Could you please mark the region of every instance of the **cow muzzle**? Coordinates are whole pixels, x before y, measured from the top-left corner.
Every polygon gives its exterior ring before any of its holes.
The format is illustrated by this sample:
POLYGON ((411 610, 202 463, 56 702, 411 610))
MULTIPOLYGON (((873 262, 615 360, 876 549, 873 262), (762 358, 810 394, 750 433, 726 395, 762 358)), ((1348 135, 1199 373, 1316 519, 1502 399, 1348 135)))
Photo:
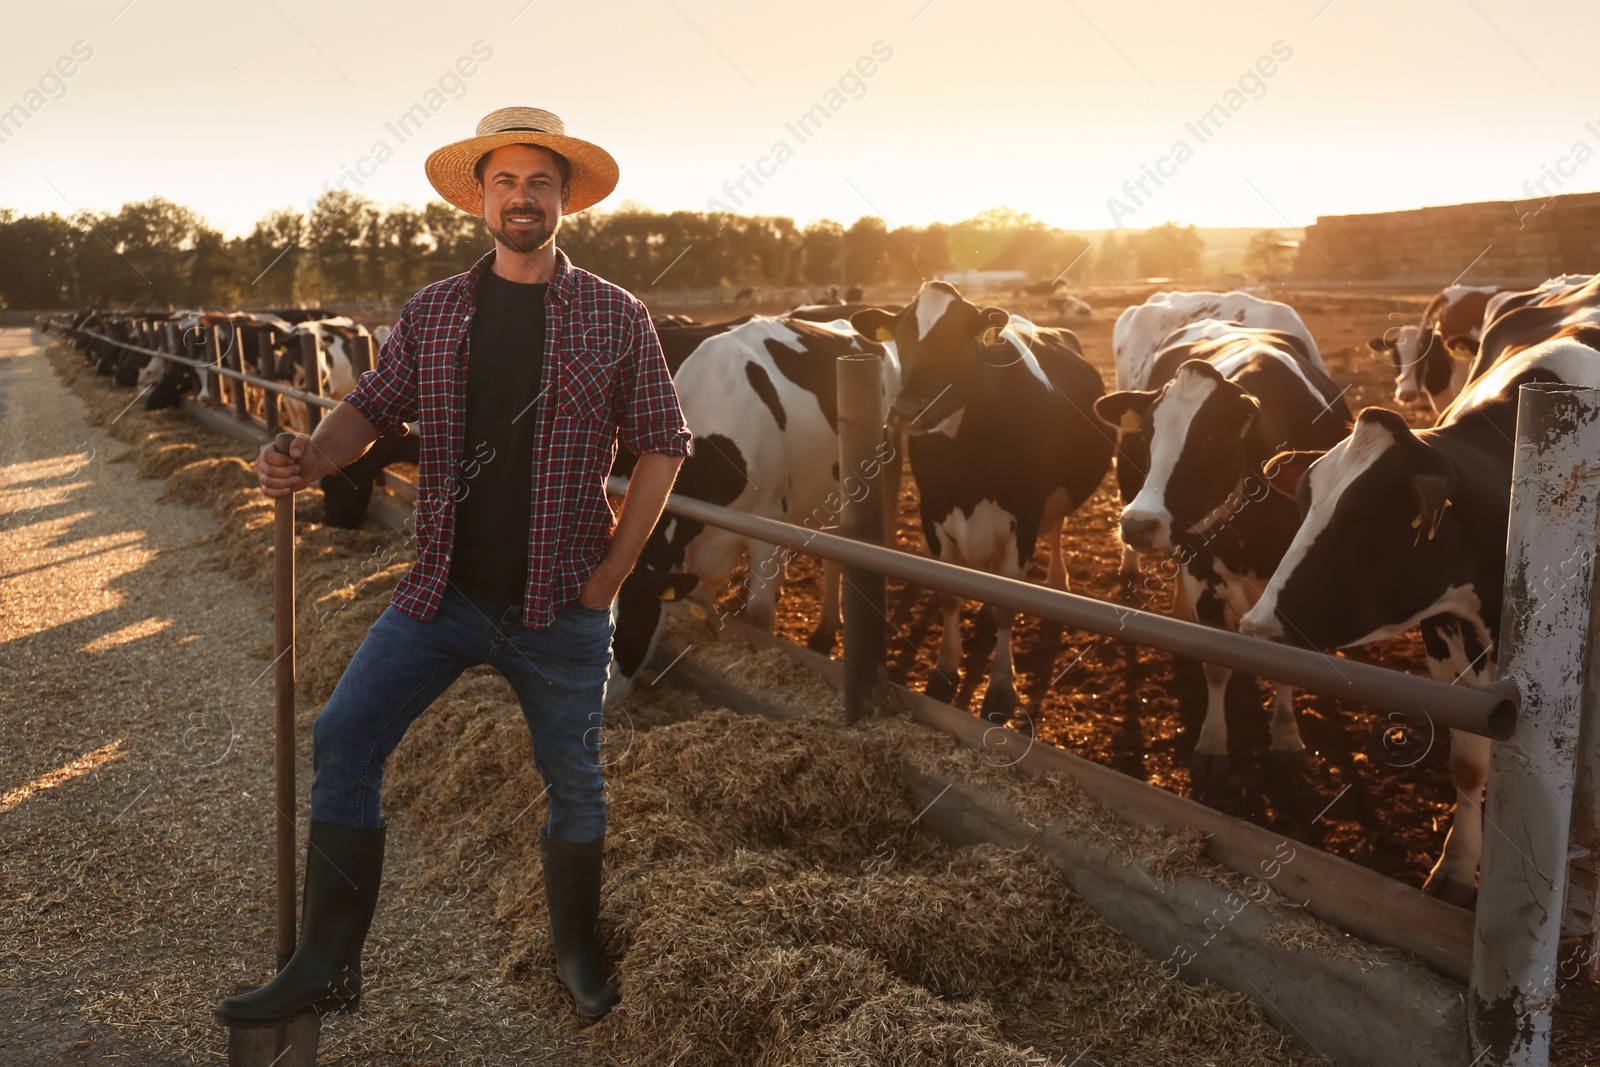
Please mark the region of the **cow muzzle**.
POLYGON ((1275 612, 1264 612, 1257 609, 1252 609, 1239 619, 1239 632, 1244 635, 1267 640, 1280 641, 1284 638, 1284 629, 1275 612))
POLYGON ((1166 523, 1159 517, 1143 513, 1125 511, 1121 517, 1120 526, 1122 540, 1127 545, 1137 550, 1147 551, 1164 547, 1166 523))

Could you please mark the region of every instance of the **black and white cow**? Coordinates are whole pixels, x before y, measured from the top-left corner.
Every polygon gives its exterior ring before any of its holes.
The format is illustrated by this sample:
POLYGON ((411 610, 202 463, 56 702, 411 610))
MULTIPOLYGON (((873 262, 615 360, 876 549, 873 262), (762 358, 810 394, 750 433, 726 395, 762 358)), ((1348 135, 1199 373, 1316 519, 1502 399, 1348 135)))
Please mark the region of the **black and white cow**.
POLYGON ((1463 388, 1486 321, 1486 310, 1492 298, 1505 291, 1502 287, 1450 285, 1432 298, 1417 322, 1392 326, 1382 336, 1368 340, 1370 350, 1387 356, 1396 369, 1395 400, 1402 404, 1413 404, 1426 397, 1436 413, 1442 412, 1463 388))
MULTIPOLYGON (((868 353, 882 359, 882 388, 886 404, 899 386, 899 367, 891 351, 856 334, 847 324, 756 317, 700 342, 678 370, 674 380, 694 442, 675 483, 676 493, 733 509, 816 529, 836 524, 842 508, 837 429, 837 358, 868 353)), ((657 525, 617 598, 608 702, 630 693, 635 676, 653 655, 664 618, 663 600, 689 598, 696 612, 709 620, 743 564, 749 571, 747 599, 739 612, 748 623, 771 630, 786 557, 781 548, 669 514, 657 525)), ((825 575, 823 616, 811 644, 831 644, 838 625, 837 583, 831 566, 825 575)), ((886 440, 881 458, 899 460, 886 440)), ((885 500, 895 494, 886 478, 885 500)))
MULTIPOLYGON (((1311 364, 1326 373, 1316 342, 1298 313, 1288 305, 1236 290, 1228 292, 1156 292, 1140 305, 1127 307, 1119 316, 1112 330, 1116 390, 1142 390, 1150 388, 1157 354, 1182 339, 1195 340, 1216 337, 1237 326, 1275 330, 1299 339, 1311 364)), ((1143 465, 1125 452, 1123 441, 1119 440, 1117 458, 1119 487, 1143 476, 1143 465), (1124 472, 1123 467, 1132 464, 1132 471, 1124 472)), ((1124 544, 1120 569, 1122 580, 1131 585, 1138 577, 1138 554, 1132 547, 1124 544)), ((1132 498, 1125 491, 1121 500, 1127 504, 1132 498)))
POLYGON ((1600 275, 1585 278, 1568 276, 1548 281, 1535 290, 1517 294, 1499 306, 1485 325, 1470 371, 1469 380, 1476 380, 1509 355, 1544 342, 1565 327, 1600 324, 1600 275))
MULTIPOLYGON (((1600 388, 1600 328, 1576 325, 1545 341, 1509 356, 1468 386, 1433 428, 1412 431, 1397 413, 1373 407, 1362 411, 1350 436, 1324 453, 1291 453, 1279 458, 1281 471, 1273 487, 1296 492, 1302 525, 1259 601, 1241 620, 1241 632, 1309 647, 1346 649, 1421 628, 1430 675, 1441 681, 1475 685, 1495 679, 1519 387, 1526 382, 1555 381, 1600 388)), ((1472 904, 1482 836, 1480 801, 1487 777, 1488 739, 1452 731, 1451 770, 1458 793, 1452 828, 1424 889, 1456 904, 1472 904)))
MULTIPOLYGON (((1143 463, 1145 477, 1121 485, 1127 503, 1120 518, 1122 543, 1164 561, 1156 570, 1156 581, 1178 580, 1176 600, 1197 623, 1235 630, 1290 545, 1300 520, 1295 504, 1270 489, 1264 467, 1281 450, 1327 449, 1345 436, 1351 415, 1337 387, 1311 358, 1300 338, 1276 331, 1234 327, 1220 336, 1192 341, 1182 332, 1156 355, 1146 390, 1112 392, 1095 403, 1097 415, 1122 431, 1123 449, 1143 463)), ((1223 777, 1229 765, 1224 695, 1232 670, 1206 663, 1207 708, 1190 768, 1196 780, 1223 777)), ((1304 749, 1294 717, 1292 686, 1278 684, 1271 727, 1273 761, 1286 768, 1304 762, 1304 749)))
MULTIPOLYGON (((1041 535, 1045 539, 1048 558, 1047 586, 1066 590, 1069 580, 1059 551, 1063 520, 1095 492, 1109 467, 1114 438, 1091 412, 1105 388, 1098 372, 1083 359, 1079 339, 1067 329, 1038 327, 1001 309, 973 306, 946 282, 926 282, 911 305, 899 313, 881 308, 858 312, 851 320, 863 336, 896 343, 903 375, 890 421, 905 433, 927 550, 936 558, 1021 580, 1041 535)), ((1011 645, 1012 612, 993 609, 998 641, 982 711, 991 721, 1006 722, 1017 708, 1011 645)), ((944 596, 943 637, 936 670, 930 673, 927 691, 944 700, 954 694, 962 657, 959 597, 944 596)))

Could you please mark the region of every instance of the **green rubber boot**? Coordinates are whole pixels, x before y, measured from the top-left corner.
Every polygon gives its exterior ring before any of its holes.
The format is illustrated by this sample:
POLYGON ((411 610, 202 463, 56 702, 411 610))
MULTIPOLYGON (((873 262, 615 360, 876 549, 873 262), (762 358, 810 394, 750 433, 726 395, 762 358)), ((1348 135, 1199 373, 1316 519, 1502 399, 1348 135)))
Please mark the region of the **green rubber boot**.
POLYGON ((362 947, 375 910, 382 870, 386 826, 366 829, 313 821, 310 826, 303 899, 303 915, 296 951, 286 966, 266 986, 219 1001, 213 1013, 217 1021, 227 1026, 249 1028, 280 1027, 312 1009, 320 1014, 355 1011, 359 1007, 361 988, 360 962, 362 947))
POLYGON ((587 1023, 596 1022, 620 1001, 620 992, 606 982, 595 925, 599 910, 604 842, 574 843, 549 838, 540 833, 540 848, 551 936, 556 956, 558 976, 572 995, 579 1015, 587 1023))

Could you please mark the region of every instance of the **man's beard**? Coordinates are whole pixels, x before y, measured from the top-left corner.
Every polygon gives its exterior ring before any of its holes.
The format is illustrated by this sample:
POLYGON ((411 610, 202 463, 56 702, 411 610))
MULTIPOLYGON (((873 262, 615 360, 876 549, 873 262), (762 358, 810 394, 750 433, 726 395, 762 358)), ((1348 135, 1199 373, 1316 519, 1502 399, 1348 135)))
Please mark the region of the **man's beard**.
POLYGON ((525 255, 542 249, 552 241, 560 225, 559 218, 554 225, 548 225, 548 217, 540 208, 527 209, 523 206, 509 206, 500 212, 500 227, 486 221, 489 232, 502 244, 516 252, 525 255), (505 222, 507 216, 531 215, 536 221, 532 226, 512 230, 505 222))

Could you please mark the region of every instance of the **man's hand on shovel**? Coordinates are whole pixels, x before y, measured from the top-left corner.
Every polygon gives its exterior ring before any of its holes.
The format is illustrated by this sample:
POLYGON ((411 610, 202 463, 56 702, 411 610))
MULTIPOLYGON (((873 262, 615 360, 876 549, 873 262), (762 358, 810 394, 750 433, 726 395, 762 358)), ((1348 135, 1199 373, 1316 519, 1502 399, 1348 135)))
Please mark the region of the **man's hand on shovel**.
POLYGON ((258 455, 257 473, 264 495, 270 498, 279 498, 307 488, 316 477, 320 476, 310 437, 303 435, 292 435, 286 432, 278 435, 278 440, 263 445, 258 455), (284 438, 290 438, 287 449, 279 448, 284 438))

